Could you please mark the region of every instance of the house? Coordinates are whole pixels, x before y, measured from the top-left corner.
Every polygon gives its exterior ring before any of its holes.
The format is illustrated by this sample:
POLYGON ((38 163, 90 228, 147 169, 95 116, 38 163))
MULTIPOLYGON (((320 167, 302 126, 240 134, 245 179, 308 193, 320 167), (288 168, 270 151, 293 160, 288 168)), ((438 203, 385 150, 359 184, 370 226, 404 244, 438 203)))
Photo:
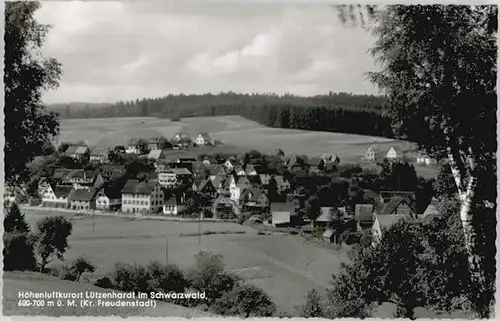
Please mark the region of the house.
POLYGON ((177 147, 188 147, 191 143, 192 142, 190 137, 188 134, 184 133, 181 132, 174 135, 174 136, 172 139, 172 144, 177 147))
POLYGON ((365 159, 371 161, 377 161, 380 157, 380 151, 377 147, 372 145, 372 146, 369 147, 365 153, 365 159))
POLYGON ((271 175, 269 174, 259 174, 260 180, 262 185, 265 186, 269 185, 269 182, 271 178, 271 175))
POLYGON ((413 217, 417 217, 417 214, 411 203, 407 198, 399 196, 395 196, 387 203, 386 203, 383 209, 379 214, 384 215, 398 215, 402 214, 413 217))
POLYGON ((238 165, 235 167, 234 168, 234 172, 237 176, 242 177, 246 176, 246 173, 242 166, 238 165))
POLYGON ((196 189, 196 192, 210 197, 212 198, 216 196, 217 192, 217 191, 212 182, 210 179, 203 179, 199 184, 196 189))
POLYGON ((103 164, 101 168, 101 173, 103 177, 103 178, 108 179, 116 172, 124 173, 125 171, 125 165, 113 164, 103 164))
POLYGON ((272 202, 271 205, 272 225, 276 227, 279 224, 290 224, 292 215, 295 215, 295 206, 293 203, 287 202, 283 203, 279 202, 272 202))
POLYGON ((142 153, 138 144, 138 140, 136 139, 131 139, 125 151, 128 154, 134 154, 138 155, 142 153))
POLYGON ((101 173, 97 172, 94 176, 94 178, 92 186, 97 189, 99 189, 104 185, 106 181, 103 177, 101 173))
POLYGON ((91 188, 87 190, 85 189, 81 189, 75 190, 70 200, 70 208, 73 210, 94 210, 96 207, 96 197, 97 191, 95 188, 91 188))
POLYGON ((208 134, 209 133, 200 133, 196 136, 195 143, 198 146, 203 146, 210 145, 212 144, 212 140, 208 134))
POLYGON ((160 185, 156 182, 150 181, 144 182, 140 182, 136 180, 128 180, 121 191, 122 199, 122 212, 143 213, 157 213, 163 209, 164 195, 160 185))
POLYGON ((298 160, 296 155, 291 155, 286 157, 285 158, 284 165, 290 169, 298 165, 298 160))
POLYGON ((231 176, 230 187, 230 198, 238 204, 239 204, 239 200, 242 192, 246 189, 251 188, 253 187, 249 180, 245 177, 240 177, 236 179, 234 176, 231 176))
POLYGON ((96 172, 88 170, 78 169, 79 170, 74 170, 67 175, 63 181, 66 184, 74 184, 78 186, 92 185, 96 176, 96 172))
POLYGON ((254 188, 248 188, 242 191, 240 196, 239 203, 252 212, 258 212, 262 213, 265 209, 269 207, 269 199, 264 191, 260 189, 254 188))
POLYGON ((441 209, 441 205, 438 199, 437 199, 433 197, 430 203, 422 215, 423 217, 434 216, 438 215, 440 213, 441 209))
POLYGON ((169 169, 164 169, 159 172, 157 172, 158 178, 158 182, 162 187, 169 188, 173 188, 179 185, 178 179, 176 174, 173 169, 167 168, 169 169))
POLYGON ((37 189, 38 193, 37 193, 40 198, 42 198, 43 194, 43 193, 48 186, 50 186, 48 179, 44 177, 43 177, 39 180, 38 184, 38 188, 37 189))
POLYGON ((103 163, 108 162, 108 150, 106 149, 101 149, 93 148, 90 152, 89 157, 89 161, 95 163, 103 163))
POLYGON ((257 170, 256 170, 254 165, 250 164, 247 164, 245 167, 245 172, 246 176, 257 176, 258 174, 257 170))
POLYGON ((75 191, 72 186, 57 186, 49 185, 43 193, 42 200, 42 206, 45 207, 64 208, 68 208, 70 203, 70 198, 73 192, 75 191))
POLYGON ((395 160, 403 158, 403 153, 401 149, 399 147, 395 146, 391 146, 385 156, 387 159, 391 160, 395 160))
POLYGON ((355 218, 359 225, 360 229, 371 228, 373 224, 374 216, 374 206, 371 204, 356 204, 355 207, 355 218))
POLYGON ((168 215, 177 215, 183 212, 186 206, 183 203, 183 197, 177 197, 176 195, 172 195, 168 200, 166 200, 164 205, 163 206, 163 214, 168 215))
POLYGON ((100 210, 111 211, 117 211, 121 209, 122 196, 121 195, 121 189, 117 187, 110 186, 106 186, 97 192, 96 199, 96 208, 100 210))
POLYGON ((196 162, 196 158, 184 157, 185 158, 180 157, 178 158, 177 158, 175 162, 179 164, 191 164, 192 166, 192 163, 196 162))
POLYGON ((235 166, 235 162, 234 159, 230 159, 232 158, 225 160, 224 166, 228 172, 232 172, 233 171, 235 166))
POLYGON ((290 190, 291 188, 291 186, 288 180, 286 179, 281 175, 277 175, 273 177, 276 182, 277 188, 278 193, 284 193, 290 190))
POLYGON ((70 157, 77 160, 81 160, 86 158, 89 155, 90 151, 88 147, 84 145, 71 145, 66 149, 65 154, 70 157))
POLYGON ((423 164, 428 165, 435 164, 437 163, 435 159, 434 159, 426 153, 419 152, 415 154, 415 160, 417 164, 423 164))
POLYGON ((397 222, 401 220, 408 219, 408 216, 403 214, 391 215, 380 215, 374 214, 374 222, 372 228, 372 235, 373 239, 372 244, 374 246, 381 241, 383 236, 384 232, 392 226, 397 222))

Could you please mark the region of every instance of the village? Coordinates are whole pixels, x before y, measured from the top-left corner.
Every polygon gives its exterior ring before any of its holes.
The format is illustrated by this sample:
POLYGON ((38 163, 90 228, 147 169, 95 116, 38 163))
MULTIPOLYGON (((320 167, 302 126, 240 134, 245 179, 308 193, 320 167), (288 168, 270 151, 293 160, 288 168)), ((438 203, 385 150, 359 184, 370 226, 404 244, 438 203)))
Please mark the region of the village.
MULTIPOLYGON (((280 149, 273 155, 262 155, 256 151, 251 151, 243 156, 214 154, 195 158, 169 157, 169 151, 209 147, 222 142, 213 141, 208 133, 199 133, 193 140, 187 133, 177 133, 170 141, 162 137, 150 139, 132 139, 128 146, 116 146, 112 149, 97 149, 81 144, 68 144, 58 157, 73 161, 70 169, 56 165, 49 166, 48 175, 42 175, 38 178, 36 196, 29 199, 30 205, 47 209, 73 211, 90 215, 132 215, 136 217, 154 217, 159 219, 229 221, 251 224, 273 230, 294 230, 315 235, 329 243, 356 242, 364 231, 369 231, 379 240, 382 236, 382 232, 401 218, 423 216, 437 213, 439 205, 435 197, 421 214, 417 211, 415 191, 401 191, 395 187, 389 191, 375 192, 361 188, 362 195, 340 197, 346 192, 349 184, 340 184, 340 191, 331 191, 336 188, 332 182, 339 178, 340 157, 334 153, 326 153, 318 157, 309 158, 298 155, 287 155, 280 149), (331 189, 320 196, 322 185, 331 189)), ((390 146, 387 151, 372 144, 360 158, 361 163, 376 163, 382 161, 389 163, 408 161, 418 164, 430 165, 437 162, 427 155, 405 153, 396 146, 390 146)), ((6 188, 6 202, 15 201, 23 192, 6 188)), ((354 165, 347 164, 345 172, 356 171, 354 165)), ((347 183, 345 176, 339 179, 347 183)))

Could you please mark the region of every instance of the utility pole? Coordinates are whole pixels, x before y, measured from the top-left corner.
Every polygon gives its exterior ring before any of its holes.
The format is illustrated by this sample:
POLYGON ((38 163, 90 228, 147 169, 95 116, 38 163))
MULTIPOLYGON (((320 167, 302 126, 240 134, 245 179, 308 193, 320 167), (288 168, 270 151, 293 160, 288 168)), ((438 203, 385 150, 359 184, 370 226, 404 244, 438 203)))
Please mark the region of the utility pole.
POLYGON ((200 211, 199 217, 198 232, 198 244, 201 244, 201 222, 202 212, 200 211))
POLYGON ((94 234, 95 228, 95 209, 93 209, 92 214, 92 228, 94 234))
POLYGON ((166 259, 166 263, 168 266, 168 240, 166 237, 165 246, 166 246, 165 251, 166 259))

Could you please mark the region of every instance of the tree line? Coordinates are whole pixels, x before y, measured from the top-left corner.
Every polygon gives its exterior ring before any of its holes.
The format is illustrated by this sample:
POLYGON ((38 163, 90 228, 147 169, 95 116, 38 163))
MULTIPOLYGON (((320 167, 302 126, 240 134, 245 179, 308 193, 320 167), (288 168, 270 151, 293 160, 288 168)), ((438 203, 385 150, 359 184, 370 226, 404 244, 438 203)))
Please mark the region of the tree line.
POLYGON ((92 108, 88 106, 78 109, 73 109, 70 105, 53 107, 59 114, 61 118, 98 118, 121 117, 146 117, 150 116, 174 119, 186 117, 238 115, 270 127, 298 129, 318 131, 340 132, 391 137, 394 135, 389 119, 384 113, 385 97, 369 95, 355 95, 347 93, 332 93, 307 97, 291 95, 259 94, 238 94, 230 92, 229 93, 194 95, 171 95, 160 98, 145 98, 140 100, 120 102, 112 105, 92 108))

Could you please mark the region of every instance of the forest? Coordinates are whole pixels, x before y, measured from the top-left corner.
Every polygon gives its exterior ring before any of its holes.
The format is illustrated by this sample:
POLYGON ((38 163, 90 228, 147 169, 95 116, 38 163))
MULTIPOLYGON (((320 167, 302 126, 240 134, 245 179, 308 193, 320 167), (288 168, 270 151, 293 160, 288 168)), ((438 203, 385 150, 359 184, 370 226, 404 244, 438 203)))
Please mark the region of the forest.
POLYGON ((271 127, 347 133, 388 137, 393 138, 395 134, 388 117, 385 112, 385 98, 380 96, 366 95, 357 95, 346 93, 332 93, 307 97, 293 95, 259 94, 240 94, 230 92, 226 93, 194 95, 170 95, 160 98, 148 98, 132 101, 120 101, 115 104, 92 107, 88 104, 73 109, 71 105, 60 105, 49 106, 52 110, 57 111, 61 119, 76 118, 144 117, 155 117, 175 119, 190 117, 238 115, 257 122, 263 125, 271 127))

